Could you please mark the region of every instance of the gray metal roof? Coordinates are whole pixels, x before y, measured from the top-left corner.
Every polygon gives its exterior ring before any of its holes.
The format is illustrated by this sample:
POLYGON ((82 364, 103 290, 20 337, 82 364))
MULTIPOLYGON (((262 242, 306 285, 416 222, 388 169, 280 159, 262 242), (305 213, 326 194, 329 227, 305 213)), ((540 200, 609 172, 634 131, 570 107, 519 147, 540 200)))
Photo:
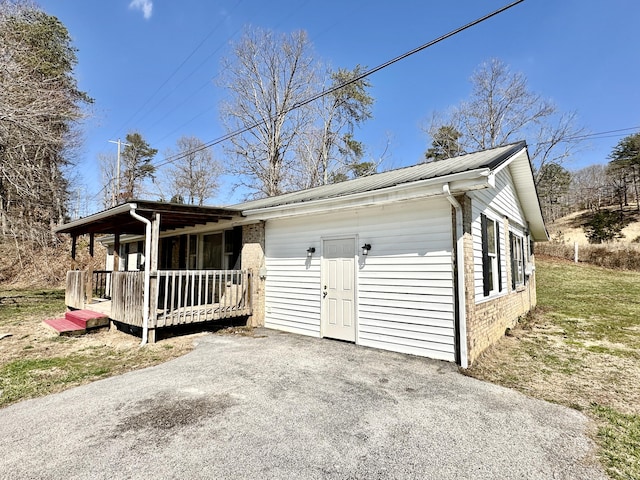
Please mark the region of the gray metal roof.
POLYGON ((233 205, 227 208, 245 211, 264 208, 295 204, 318 200, 340 197, 358 193, 369 192, 397 185, 423 180, 432 179, 458 173, 486 168, 492 170, 498 167, 519 151, 527 146, 524 141, 504 146, 451 158, 394 170, 343 182, 313 188, 233 205))

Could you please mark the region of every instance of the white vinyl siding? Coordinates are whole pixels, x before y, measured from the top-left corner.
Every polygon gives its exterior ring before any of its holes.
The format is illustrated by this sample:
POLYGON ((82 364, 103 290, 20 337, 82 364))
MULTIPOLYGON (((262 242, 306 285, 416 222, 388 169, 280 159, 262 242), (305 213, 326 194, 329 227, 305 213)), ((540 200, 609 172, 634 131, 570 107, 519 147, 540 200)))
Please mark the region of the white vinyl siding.
POLYGON ((492 298, 498 295, 507 294, 511 287, 507 283, 507 256, 509 252, 508 235, 505 231, 503 219, 509 217, 509 223, 513 225, 524 223, 524 217, 520 202, 515 193, 515 189, 509 169, 505 168, 496 175, 496 188, 489 188, 472 192, 469 195, 472 201, 472 229, 474 256, 474 274, 475 298, 477 302, 492 298), (502 291, 498 293, 497 289, 488 297, 484 296, 483 287, 483 278, 481 214, 485 214, 490 219, 496 221, 499 225, 500 266, 502 291))
POLYGON ((321 300, 321 239, 356 236, 358 241, 356 271, 356 343, 366 346, 454 361, 454 296, 453 292, 451 210, 450 204, 445 199, 431 199, 285 219, 269 220, 266 225, 266 327, 311 335, 320 336, 321 300), (373 246, 368 256, 361 256, 361 247, 365 242, 373 246), (310 261, 306 259, 306 251, 310 247, 317 248, 310 261))

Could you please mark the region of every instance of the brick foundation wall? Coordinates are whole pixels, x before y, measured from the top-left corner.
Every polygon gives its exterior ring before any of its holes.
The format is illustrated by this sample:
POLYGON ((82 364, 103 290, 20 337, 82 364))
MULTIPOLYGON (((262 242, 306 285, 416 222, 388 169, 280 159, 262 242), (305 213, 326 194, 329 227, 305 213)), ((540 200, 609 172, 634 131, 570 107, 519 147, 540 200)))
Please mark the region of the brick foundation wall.
POLYGON ((243 242, 241 254, 242 258, 242 268, 252 270, 252 299, 253 313, 248 322, 248 326, 264 326, 265 300, 265 280, 260 278, 260 270, 264 265, 265 231, 265 227, 264 222, 247 225, 242 226, 242 242, 243 242))
MULTIPOLYGON (((524 286, 517 287, 515 291, 511 289, 511 271, 509 233, 509 221, 505 217, 500 233, 505 236, 506 253, 505 251, 507 280, 501 295, 495 298, 477 303, 475 297, 474 273, 475 269, 473 251, 471 199, 466 196, 456 197, 463 208, 465 295, 468 362, 470 366, 489 346, 495 343, 504 335, 507 328, 511 328, 517 323, 518 319, 537 304, 535 272, 528 278, 524 286)), ((530 261, 535 264, 535 260, 532 254, 530 261)))
POLYGON ((467 315, 468 356, 470 365, 487 348, 495 343, 504 335, 507 328, 512 328, 521 316, 527 313, 535 304, 535 275, 533 275, 527 285, 497 298, 476 304, 473 315, 467 315))

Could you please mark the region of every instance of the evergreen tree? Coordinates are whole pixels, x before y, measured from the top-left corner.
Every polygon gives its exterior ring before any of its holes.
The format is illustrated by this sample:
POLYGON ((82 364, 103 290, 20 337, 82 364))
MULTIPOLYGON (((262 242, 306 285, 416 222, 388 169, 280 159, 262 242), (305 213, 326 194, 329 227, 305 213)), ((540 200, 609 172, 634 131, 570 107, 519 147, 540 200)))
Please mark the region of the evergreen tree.
POLYGON ((157 149, 151 148, 149 144, 145 141, 140 133, 136 132, 132 132, 126 135, 126 145, 123 150, 122 155, 122 178, 120 187, 119 198, 120 201, 127 201, 138 197, 142 192, 142 182, 148 178, 154 178, 156 167, 150 163, 157 153, 157 149))

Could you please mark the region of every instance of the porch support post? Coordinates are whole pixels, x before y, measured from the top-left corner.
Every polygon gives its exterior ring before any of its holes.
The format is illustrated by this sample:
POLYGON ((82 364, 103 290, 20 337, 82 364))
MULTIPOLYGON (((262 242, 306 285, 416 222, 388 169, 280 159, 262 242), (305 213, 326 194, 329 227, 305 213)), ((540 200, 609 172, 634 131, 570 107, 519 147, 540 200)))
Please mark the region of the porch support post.
POLYGON ((265 260, 264 256, 265 240, 265 222, 263 221, 255 224, 247 225, 242 226, 242 244, 241 259, 242 269, 250 270, 252 274, 251 281, 251 289, 250 293, 252 302, 252 314, 247 325, 255 327, 264 325, 265 317, 265 281, 264 270, 265 260))
POLYGON ((115 232, 114 236, 113 265, 113 271, 119 271, 120 255, 119 256, 120 250, 120 234, 115 232))
POLYGON ((76 253, 76 245, 77 237, 76 235, 72 235, 71 252, 72 263, 71 264, 71 269, 75 269, 76 253))
POLYGON ((95 240, 94 233, 90 233, 89 236, 89 253, 91 258, 93 259, 94 255, 94 242, 95 240))
POLYGON ((158 276, 157 272, 158 268, 159 243, 160 227, 160 213, 154 213, 151 220, 151 245, 150 252, 145 252, 145 262, 149 262, 150 272, 150 291, 149 308, 148 343, 155 343, 156 339, 157 312, 158 280, 158 276))
POLYGON ((94 234, 90 232, 89 237, 89 253, 90 257, 87 268, 87 275, 85 295, 85 304, 92 304, 93 294, 93 271, 94 249, 94 234))

